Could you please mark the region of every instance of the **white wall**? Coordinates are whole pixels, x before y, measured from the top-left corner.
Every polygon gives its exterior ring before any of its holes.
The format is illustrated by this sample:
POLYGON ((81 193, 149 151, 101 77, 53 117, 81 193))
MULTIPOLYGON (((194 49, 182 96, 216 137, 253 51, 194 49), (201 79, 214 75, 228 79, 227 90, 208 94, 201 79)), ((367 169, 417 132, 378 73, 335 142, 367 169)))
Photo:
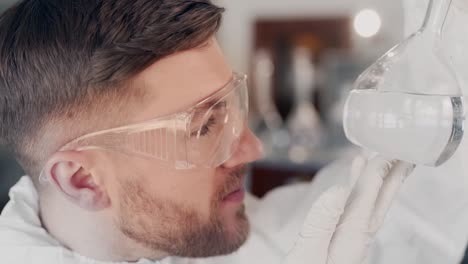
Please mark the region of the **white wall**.
POLYGON ((226 8, 223 24, 218 35, 219 40, 227 56, 235 70, 247 72, 253 44, 253 27, 255 19, 259 17, 295 18, 342 16, 347 16, 351 17, 358 10, 365 7, 371 7, 380 12, 383 19, 382 34, 378 37, 372 40, 362 40, 358 38, 355 39, 355 46, 363 50, 375 50, 376 53, 382 52, 400 39, 403 31, 403 14, 400 0, 368 0, 364 1, 350 0, 212 0, 217 4, 226 8))

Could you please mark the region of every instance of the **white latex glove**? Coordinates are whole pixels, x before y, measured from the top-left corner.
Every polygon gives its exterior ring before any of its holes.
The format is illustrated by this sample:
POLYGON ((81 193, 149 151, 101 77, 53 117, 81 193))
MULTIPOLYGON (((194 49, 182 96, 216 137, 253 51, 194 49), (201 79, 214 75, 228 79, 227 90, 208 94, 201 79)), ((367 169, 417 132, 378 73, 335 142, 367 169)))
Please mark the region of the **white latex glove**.
POLYGON ((369 160, 359 157, 354 160, 351 170, 351 179, 349 185, 333 187, 320 196, 310 210, 296 244, 285 259, 284 264, 362 264, 367 256, 368 247, 376 232, 382 223, 393 199, 403 181, 414 170, 414 165, 399 161, 385 159, 378 156, 369 160))

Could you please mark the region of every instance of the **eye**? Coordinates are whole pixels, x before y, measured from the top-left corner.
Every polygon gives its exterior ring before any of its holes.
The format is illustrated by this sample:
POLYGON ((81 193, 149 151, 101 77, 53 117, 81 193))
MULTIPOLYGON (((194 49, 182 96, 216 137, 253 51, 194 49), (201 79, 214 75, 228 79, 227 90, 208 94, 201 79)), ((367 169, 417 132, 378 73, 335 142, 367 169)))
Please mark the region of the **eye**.
POLYGON ((210 117, 205 124, 203 124, 200 130, 192 132, 191 136, 194 137, 204 136, 208 135, 211 131, 211 128, 217 123, 215 118, 214 117, 210 117))
POLYGON ((209 110, 205 110, 201 109, 195 113, 193 120, 195 120, 193 123, 197 124, 197 120, 200 120, 204 116, 208 114, 211 116, 205 123, 195 130, 195 129, 191 132, 190 136, 193 137, 208 136, 212 131, 212 127, 217 125, 220 119, 221 121, 226 114, 226 110, 228 106, 228 102, 225 100, 219 101, 215 104, 213 104, 209 110))
POLYGON ((224 100, 219 102, 212 108, 215 110, 225 110, 228 106, 228 104, 226 100, 224 100))

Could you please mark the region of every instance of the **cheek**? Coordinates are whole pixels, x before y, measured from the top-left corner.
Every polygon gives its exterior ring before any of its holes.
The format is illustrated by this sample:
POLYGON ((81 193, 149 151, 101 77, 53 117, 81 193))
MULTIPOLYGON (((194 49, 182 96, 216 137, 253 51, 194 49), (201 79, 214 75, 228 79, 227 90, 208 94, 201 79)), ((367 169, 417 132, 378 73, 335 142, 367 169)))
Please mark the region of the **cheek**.
POLYGON ((169 168, 161 161, 130 156, 122 154, 108 155, 106 160, 100 163, 100 173, 105 174, 106 184, 106 190, 116 210, 120 203, 121 192, 126 191, 125 182, 134 181, 141 183, 141 187, 149 194, 154 194, 154 197, 162 201, 167 200, 184 207, 192 209, 198 212, 202 215, 209 216, 213 199, 222 185, 222 178, 216 176, 216 169, 184 170, 177 170, 173 168, 169 168))
POLYGON ((212 201, 216 191, 215 175, 214 170, 206 170, 184 171, 168 170, 163 174, 161 174, 158 180, 158 190, 168 199, 177 203, 186 205, 190 208, 192 208, 202 213, 207 216, 210 212, 212 201))
POLYGON ((216 181, 215 170, 206 169, 200 170, 177 170, 173 168, 169 168, 162 162, 155 160, 138 158, 129 162, 127 161, 126 171, 127 176, 120 173, 124 177, 131 177, 135 180, 141 183, 144 190, 158 199, 170 201, 176 204, 193 209, 203 214, 208 214, 211 206, 212 200, 216 192, 219 185, 216 181))

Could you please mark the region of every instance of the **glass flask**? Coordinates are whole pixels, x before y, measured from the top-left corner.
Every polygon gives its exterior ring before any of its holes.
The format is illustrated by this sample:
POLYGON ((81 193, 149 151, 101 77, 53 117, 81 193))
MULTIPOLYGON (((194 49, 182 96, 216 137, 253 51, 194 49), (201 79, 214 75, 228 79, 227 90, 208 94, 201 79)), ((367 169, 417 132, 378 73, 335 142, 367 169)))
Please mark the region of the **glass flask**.
POLYGON ((385 54, 359 76, 347 99, 345 107, 343 124, 347 138, 355 144, 388 157, 402 160, 420 165, 438 166, 445 162, 454 154, 460 143, 463 136, 464 103, 459 82, 450 61, 443 53, 441 49, 441 35, 445 20, 451 5, 452 0, 430 0, 425 18, 421 28, 385 54))
POLYGON ((254 66, 253 79, 255 83, 255 94, 256 104, 259 114, 267 129, 271 131, 277 130, 283 125, 283 121, 275 105, 273 91, 273 80, 274 68, 273 59, 269 51, 265 49, 259 49, 254 56, 254 66))
POLYGON ((263 144, 265 156, 270 156, 274 155, 289 145, 289 134, 284 127, 284 121, 279 112, 275 103, 273 91, 273 78, 275 67, 271 53, 265 49, 260 49, 255 53, 253 67, 253 79, 255 87, 254 91, 255 104, 257 108, 259 116, 256 131, 263 144))
POLYGON ((292 161, 303 162, 310 156, 314 149, 320 144, 322 136, 322 127, 319 115, 313 103, 314 99, 315 79, 316 70, 312 58, 312 53, 308 48, 297 46, 293 51, 293 70, 292 74, 294 86, 294 106, 292 111, 286 122, 291 135, 291 144, 290 157, 292 161))

